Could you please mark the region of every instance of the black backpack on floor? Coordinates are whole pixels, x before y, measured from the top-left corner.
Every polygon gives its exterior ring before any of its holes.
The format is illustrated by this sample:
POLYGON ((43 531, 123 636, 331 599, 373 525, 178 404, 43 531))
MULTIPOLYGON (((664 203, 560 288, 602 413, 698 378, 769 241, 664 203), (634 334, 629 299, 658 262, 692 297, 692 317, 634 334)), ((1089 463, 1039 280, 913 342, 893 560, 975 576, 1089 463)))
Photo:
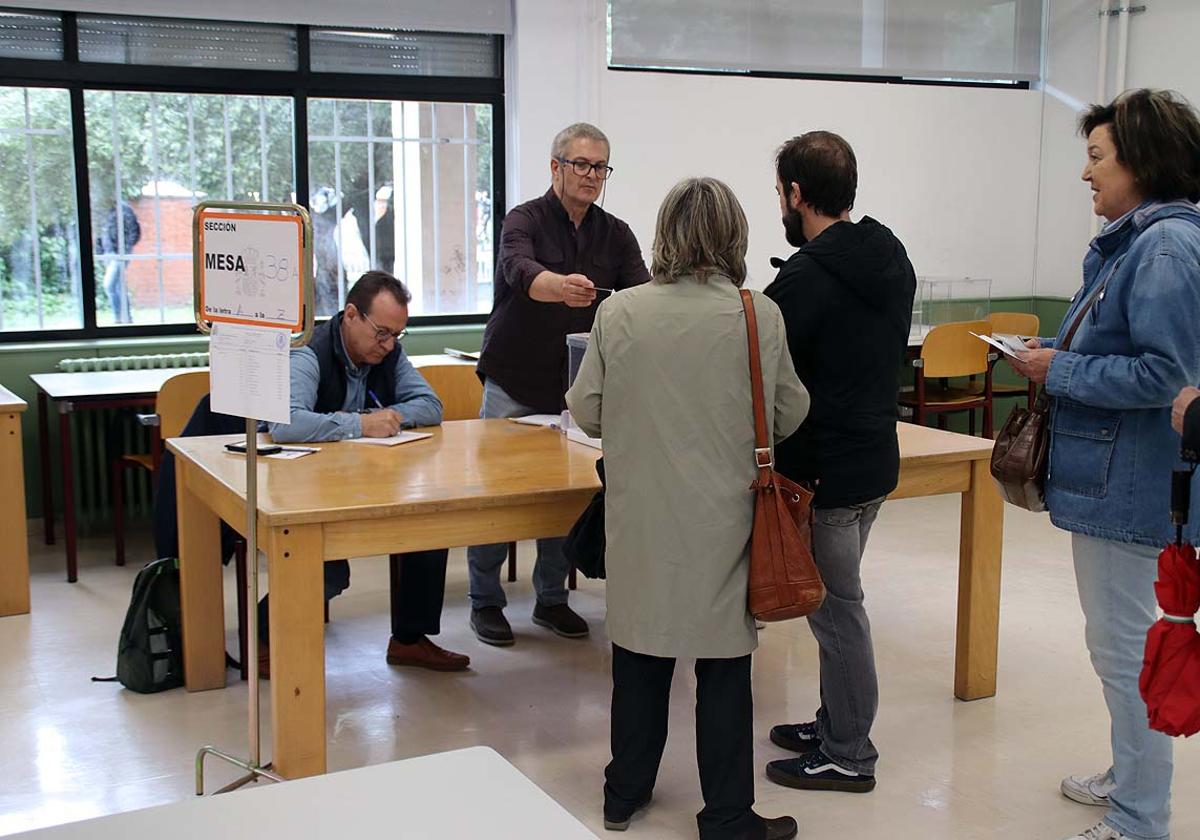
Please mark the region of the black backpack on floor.
POLYGON ((133 585, 131 601, 120 633, 117 666, 117 678, 126 688, 139 693, 154 693, 183 685, 183 667, 180 594, 178 563, 175 558, 162 558, 147 564, 138 574, 133 585))

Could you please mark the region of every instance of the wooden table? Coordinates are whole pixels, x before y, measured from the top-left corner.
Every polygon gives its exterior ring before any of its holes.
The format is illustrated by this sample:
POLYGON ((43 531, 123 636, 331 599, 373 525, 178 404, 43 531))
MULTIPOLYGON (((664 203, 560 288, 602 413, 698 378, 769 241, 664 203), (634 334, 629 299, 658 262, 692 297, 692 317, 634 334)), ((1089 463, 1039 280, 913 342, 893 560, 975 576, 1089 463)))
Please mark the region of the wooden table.
POLYGON ((215 838, 280 838, 324 840, 335 836, 365 840, 438 840, 487 836, 493 840, 529 840, 534 837, 561 840, 597 840, 595 835, 496 752, 483 746, 364 767, 298 781, 252 786, 227 795, 205 797, 13 835, 24 840, 124 840, 128 838, 168 837, 172 840, 211 840, 215 838))
POLYGON ((0 574, 0 616, 30 613, 29 570, 21 424, 21 415, 27 408, 27 403, 0 385, 0 475, 6 476, 0 495, 0 574))
MULTIPOLYGON (((273 759, 276 770, 289 779, 325 771, 325 711, 322 562, 331 559, 552 536, 565 534, 598 486, 593 463, 599 451, 569 442, 555 432, 500 420, 446 422, 429 440, 386 449, 343 442, 321 445, 322 452, 294 461, 259 462, 259 544, 268 557, 272 601, 270 635, 273 759)), ((988 472, 989 441, 901 423, 901 479, 895 498, 963 493, 955 696, 973 700, 995 694, 1002 504, 988 472)), ((219 520, 244 528, 244 461, 224 452, 223 444, 234 436, 171 439, 167 445, 176 453, 185 672, 188 690, 220 689, 225 681, 222 579, 218 558, 219 520)))
POLYGON ((31 374, 30 378, 38 389, 38 423, 42 481, 44 538, 47 545, 54 545, 54 494, 51 478, 49 431, 49 402, 54 402, 59 419, 60 472, 64 505, 63 513, 68 582, 75 582, 77 577, 76 517, 73 478, 73 457, 70 432, 70 416, 74 411, 125 408, 152 408, 157 394, 163 383, 177 374, 207 368, 163 368, 154 369, 31 374))

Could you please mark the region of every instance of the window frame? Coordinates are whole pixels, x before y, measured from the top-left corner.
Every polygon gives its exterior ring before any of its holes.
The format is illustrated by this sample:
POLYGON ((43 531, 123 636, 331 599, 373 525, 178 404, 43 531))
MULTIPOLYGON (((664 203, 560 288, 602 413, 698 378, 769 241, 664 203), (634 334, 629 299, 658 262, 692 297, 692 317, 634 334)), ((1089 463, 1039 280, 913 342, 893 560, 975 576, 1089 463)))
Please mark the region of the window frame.
MULTIPOLYGON (((297 23, 298 67, 297 71, 200 68, 84 62, 79 61, 77 12, 62 12, 64 48, 64 60, 0 58, 0 85, 8 87, 42 87, 66 89, 69 93, 78 227, 83 326, 76 329, 0 331, 0 344, 39 341, 84 340, 196 335, 195 323, 98 326, 96 306, 96 282, 84 99, 84 90, 103 90, 193 94, 286 96, 293 101, 293 160, 297 198, 309 195, 308 98, 322 98, 486 104, 492 106, 492 207, 505 208, 505 154, 504 39, 491 34, 496 53, 497 76, 490 78, 314 72, 310 70, 309 25, 297 23)), ((412 327, 443 325, 475 325, 485 323, 489 313, 463 313, 415 316, 409 321, 412 327)), ((502 214, 493 212, 493 265, 498 263, 502 214)))

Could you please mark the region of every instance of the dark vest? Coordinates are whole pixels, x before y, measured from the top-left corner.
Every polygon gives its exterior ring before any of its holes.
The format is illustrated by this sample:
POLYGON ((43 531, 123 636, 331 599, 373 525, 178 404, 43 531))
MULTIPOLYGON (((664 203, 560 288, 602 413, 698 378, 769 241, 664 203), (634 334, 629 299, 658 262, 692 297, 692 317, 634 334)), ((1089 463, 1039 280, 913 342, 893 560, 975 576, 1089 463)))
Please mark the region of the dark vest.
MULTIPOLYGON (((317 413, 331 413, 343 410, 347 383, 346 371, 349 365, 340 335, 343 313, 339 313, 315 329, 307 346, 317 355, 320 373, 316 403, 312 410, 317 413)), ((398 343, 380 364, 371 366, 367 378, 367 389, 375 394, 385 407, 396 403, 395 384, 395 371, 401 351, 398 343)), ((363 405, 356 408, 361 409, 369 406, 363 405)))

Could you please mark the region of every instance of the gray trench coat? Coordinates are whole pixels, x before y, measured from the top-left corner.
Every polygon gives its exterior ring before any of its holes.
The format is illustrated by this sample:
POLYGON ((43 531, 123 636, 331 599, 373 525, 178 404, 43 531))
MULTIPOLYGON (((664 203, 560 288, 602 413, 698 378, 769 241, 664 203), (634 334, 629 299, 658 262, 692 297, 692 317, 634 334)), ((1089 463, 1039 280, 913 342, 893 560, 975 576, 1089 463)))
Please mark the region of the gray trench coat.
MULTIPOLYGON (((580 370, 566 397, 574 421, 591 436, 602 436, 607 480, 606 500, 607 632, 613 643, 635 652, 663 657, 730 658, 750 654, 758 644, 755 624, 747 609, 748 547, 753 515, 754 435, 746 324, 738 289, 727 278, 713 277, 704 282, 686 277, 673 284, 652 283, 615 294, 600 306, 580 370)), ((808 413, 809 396, 793 370, 781 314, 774 303, 757 292, 753 294, 758 325, 768 423, 777 442, 795 431, 808 413)))

